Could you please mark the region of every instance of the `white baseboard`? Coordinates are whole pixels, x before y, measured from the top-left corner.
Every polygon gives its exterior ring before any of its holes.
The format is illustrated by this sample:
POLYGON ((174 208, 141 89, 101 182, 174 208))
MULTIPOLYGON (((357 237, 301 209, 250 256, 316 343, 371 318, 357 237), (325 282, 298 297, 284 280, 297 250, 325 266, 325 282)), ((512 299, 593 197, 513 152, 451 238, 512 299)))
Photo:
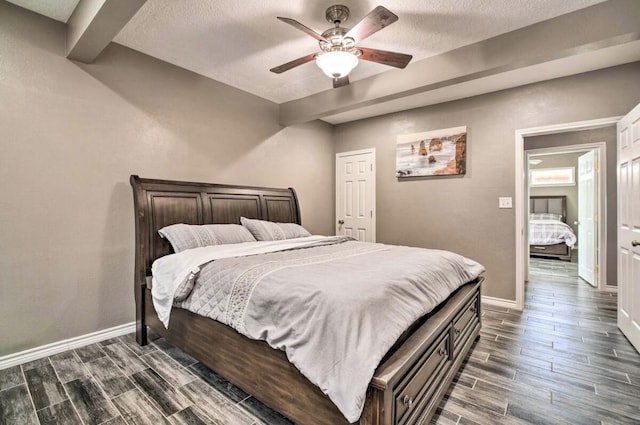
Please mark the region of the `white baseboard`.
POLYGON ((130 333, 135 332, 135 322, 129 323, 103 330, 53 343, 12 354, 0 357, 0 370, 31 361, 43 358, 72 349, 81 347, 112 338, 130 333))
POLYGON ((517 302, 514 300, 509 300, 498 298, 491 297, 487 296, 481 296, 481 302, 485 304, 497 306, 517 310, 522 310, 517 307, 517 302))

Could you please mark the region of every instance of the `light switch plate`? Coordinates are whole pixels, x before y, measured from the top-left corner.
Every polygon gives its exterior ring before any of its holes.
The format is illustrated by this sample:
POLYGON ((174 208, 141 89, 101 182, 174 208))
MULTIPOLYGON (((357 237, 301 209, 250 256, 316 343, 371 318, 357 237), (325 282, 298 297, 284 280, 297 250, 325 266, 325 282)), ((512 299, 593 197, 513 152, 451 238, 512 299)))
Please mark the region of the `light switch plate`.
POLYGON ((512 208, 512 198, 510 197, 499 197, 499 208, 503 209, 507 208, 506 209, 512 208))

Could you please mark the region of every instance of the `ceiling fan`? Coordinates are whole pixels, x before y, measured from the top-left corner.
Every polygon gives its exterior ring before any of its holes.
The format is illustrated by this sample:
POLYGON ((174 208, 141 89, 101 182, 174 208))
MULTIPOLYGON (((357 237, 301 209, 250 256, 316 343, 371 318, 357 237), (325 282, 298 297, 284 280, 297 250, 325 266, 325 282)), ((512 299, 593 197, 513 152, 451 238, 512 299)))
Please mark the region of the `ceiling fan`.
POLYGON ((315 59, 316 63, 325 74, 333 79, 333 88, 349 85, 349 74, 357 65, 360 59, 400 68, 405 68, 412 58, 412 55, 355 46, 357 44, 378 31, 398 20, 398 16, 382 6, 376 7, 351 29, 340 27, 348 18, 350 13, 348 7, 343 5, 333 5, 326 10, 325 18, 335 26, 319 34, 297 21, 289 18, 277 17, 277 19, 289 24, 319 41, 320 52, 309 54, 271 69, 270 71, 278 74, 311 61, 315 59))

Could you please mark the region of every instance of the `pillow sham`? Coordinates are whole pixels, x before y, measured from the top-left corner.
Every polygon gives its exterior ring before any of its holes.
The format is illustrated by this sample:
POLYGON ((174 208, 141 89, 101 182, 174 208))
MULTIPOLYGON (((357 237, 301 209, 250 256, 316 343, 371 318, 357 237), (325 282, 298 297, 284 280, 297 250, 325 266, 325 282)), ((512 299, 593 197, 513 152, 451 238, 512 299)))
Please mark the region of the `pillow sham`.
POLYGON ((255 242, 256 240, 246 228, 237 224, 186 225, 181 223, 164 227, 158 231, 161 236, 168 239, 176 253, 193 248, 216 245, 241 243, 244 242, 255 242))
POLYGON ((291 239, 312 236, 304 227, 295 223, 279 223, 262 220, 252 219, 241 217, 241 222, 250 232, 257 241, 269 241, 291 239))
POLYGON ((556 220, 561 221, 562 217, 561 214, 551 213, 531 213, 530 215, 530 219, 533 220, 556 220))

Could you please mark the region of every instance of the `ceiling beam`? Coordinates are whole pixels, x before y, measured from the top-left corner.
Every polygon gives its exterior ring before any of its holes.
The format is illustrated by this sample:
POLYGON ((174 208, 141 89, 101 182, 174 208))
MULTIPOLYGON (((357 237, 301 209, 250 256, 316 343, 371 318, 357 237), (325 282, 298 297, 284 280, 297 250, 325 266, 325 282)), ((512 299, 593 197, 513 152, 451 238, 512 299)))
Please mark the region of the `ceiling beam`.
MULTIPOLYGON (((280 104, 280 124, 286 126, 318 119, 325 119, 329 122, 341 122, 340 115, 357 117, 359 110, 376 109, 383 114, 428 104, 403 107, 403 100, 458 87, 463 84, 509 73, 531 70, 535 66, 553 62, 563 58, 577 58, 590 56, 596 51, 632 43, 637 50, 640 27, 640 0, 611 0, 605 2, 463 47, 413 63, 403 70, 393 70, 354 82, 347 86, 322 92, 303 98, 280 104)), ((573 71, 567 68, 565 76, 585 71, 578 67, 573 71)))
POLYGON ((607 41, 610 47, 600 48, 603 44, 598 42, 597 46, 583 46, 583 48, 592 50, 579 54, 569 55, 513 69, 504 68, 494 69, 489 72, 471 75, 465 78, 447 81, 446 83, 435 85, 426 90, 413 94, 407 93, 402 97, 361 107, 323 117, 322 121, 335 125, 371 117, 443 103, 549 80, 640 61, 640 32, 626 37, 617 37, 607 41))
POLYGON ((90 64, 103 50, 129 21, 147 0, 81 0, 67 22, 67 58, 90 64))

